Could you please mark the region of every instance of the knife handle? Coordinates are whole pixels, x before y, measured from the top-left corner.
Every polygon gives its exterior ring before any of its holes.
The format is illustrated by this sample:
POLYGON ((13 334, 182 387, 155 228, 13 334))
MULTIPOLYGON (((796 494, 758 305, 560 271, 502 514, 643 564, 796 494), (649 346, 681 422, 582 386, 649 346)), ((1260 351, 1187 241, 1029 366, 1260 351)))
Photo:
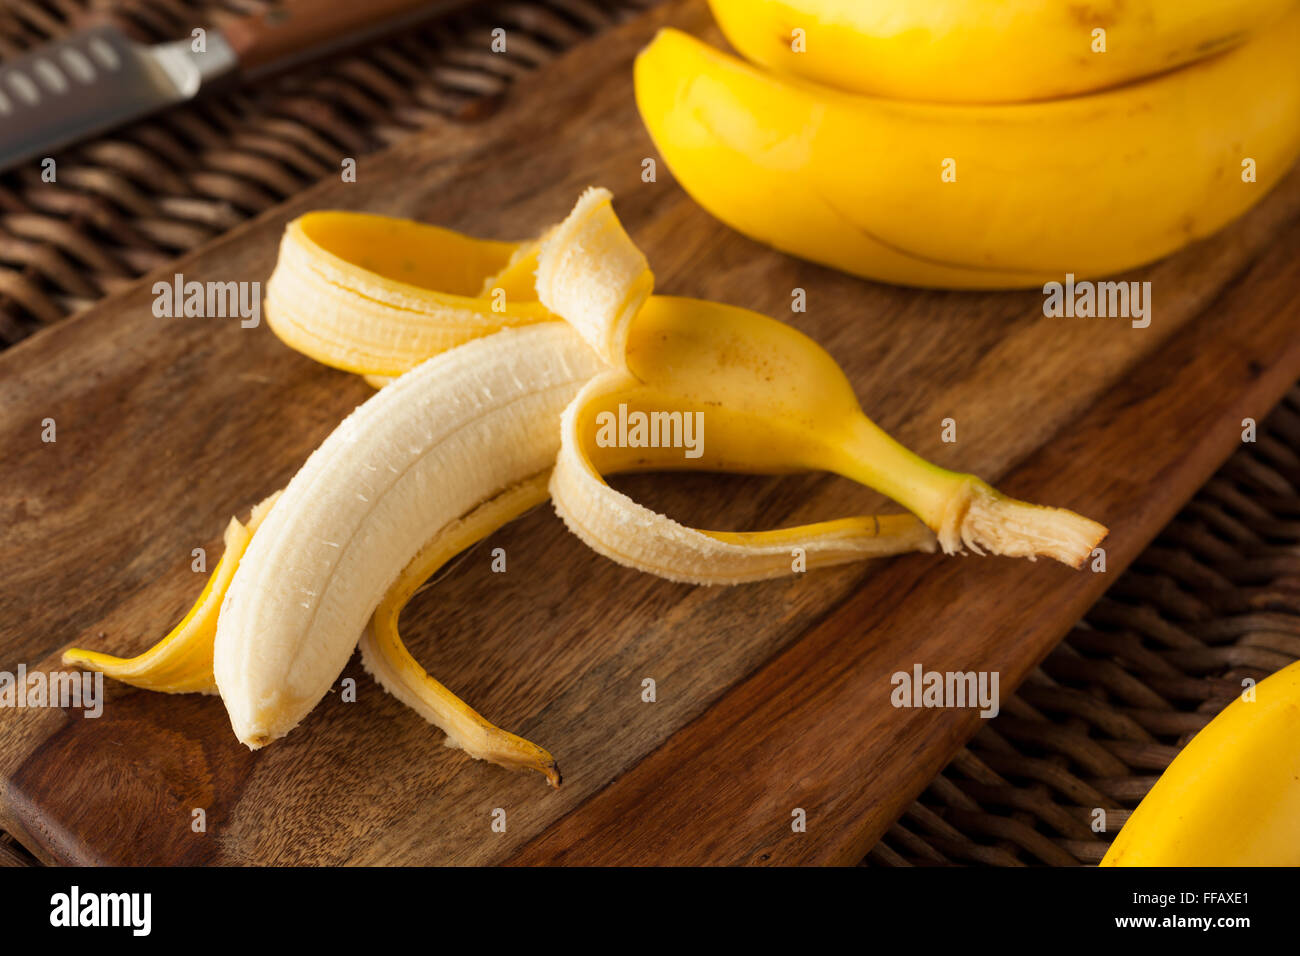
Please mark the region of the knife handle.
POLYGON ((290 65, 306 58, 355 44, 408 22, 413 22, 468 3, 445 0, 285 0, 261 12, 226 24, 222 31, 238 57, 240 73, 260 73, 290 65))

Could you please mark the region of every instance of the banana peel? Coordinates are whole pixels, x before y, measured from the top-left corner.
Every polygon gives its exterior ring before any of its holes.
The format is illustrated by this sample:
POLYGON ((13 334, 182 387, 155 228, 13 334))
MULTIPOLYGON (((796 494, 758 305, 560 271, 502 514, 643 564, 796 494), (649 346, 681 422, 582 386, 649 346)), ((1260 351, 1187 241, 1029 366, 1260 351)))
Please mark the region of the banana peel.
POLYGON ((109 677, 137 687, 158 692, 215 694, 217 689, 213 676, 213 645, 219 612, 231 581, 253 535, 279 496, 278 491, 255 506, 246 525, 232 516, 224 533, 224 551, 197 600, 180 622, 159 642, 140 655, 130 658, 122 658, 96 651, 73 647, 63 653, 63 664, 101 672, 109 677))
POLYGON ((446 734, 446 746, 460 748, 473 757, 516 770, 533 770, 543 774, 551 786, 558 789, 562 779, 556 761, 546 749, 490 723, 433 677, 412 656, 399 635, 399 621, 402 610, 423 585, 455 555, 546 500, 549 468, 503 491, 439 533, 408 565, 376 610, 359 644, 363 665, 381 686, 446 734))
MULTIPOLYGON (((381 685, 447 733, 447 744, 507 767, 536 770, 558 785, 559 773, 549 752, 489 723, 422 669, 401 642, 397 621, 408 599, 450 557, 551 494, 565 522, 598 551, 655 574, 703 583, 736 583, 802 570, 791 556, 806 551, 807 567, 915 550, 979 551, 1056 557, 1077 567, 1106 530, 1078 514, 1005 499, 978 479, 936 468, 895 443, 865 418, 839 367, 811 340, 773 319, 714 303, 653 295, 653 273, 614 215, 606 190, 588 190, 565 221, 534 239, 508 243, 477 240, 435 227, 350 213, 312 213, 289 225, 267 293, 268 324, 287 345, 335 367, 360 375, 384 391, 356 411, 370 427, 345 422, 316 454, 281 498, 268 525, 237 530, 194 611, 156 647, 129 662, 74 649, 67 659, 147 688, 212 692, 214 677, 241 739, 255 748, 290 730, 341 671, 352 637, 295 631, 270 643, 286 651, 282 674, 256 674, 264 655, 248 639, 268 634, 267 621, 244 609, 288 604, 266 589, 294 541, 346 508, 345 496, 328 508, 316 499, 335 482, 361 489, 379 467, 362 447, 389 419, 371 408, 425 407, 444 370, 478 362, 487 371, 507 352, 523 363, 530 348, 549 354, 578 392, 552 425, 554 470, 519 474, 440 527, 372 601, 360 641, 364 664, 381 685), (771 473, 818 469, 836 471, 889 493, 915 513, 859 517, 763 532, 689 530, 614 493, 602 478, 612 472, 690 468, 771 473), (693 459, 670 447, 632 449, 594 445, 584 423, 622 404, 650 413, 710 416, 708 450, 693 459), (355 459, 359 485, 345 477, 354 465, 336 466, 326 489, 318 459, 332 443, 334 456, 355 459), (591 372, 570 343, 575 336, 587 345, 591 372)), ((475 384, 480 400, 515 401, 499 391, 524 386, 522 365, 475 384)), ((400 440, 438 442, 419 433, 416 416, 400 440)), ((318 591, 300 587, 311 622, 318 591)), ((390 517, 375 532, 402 527, 390 517)))

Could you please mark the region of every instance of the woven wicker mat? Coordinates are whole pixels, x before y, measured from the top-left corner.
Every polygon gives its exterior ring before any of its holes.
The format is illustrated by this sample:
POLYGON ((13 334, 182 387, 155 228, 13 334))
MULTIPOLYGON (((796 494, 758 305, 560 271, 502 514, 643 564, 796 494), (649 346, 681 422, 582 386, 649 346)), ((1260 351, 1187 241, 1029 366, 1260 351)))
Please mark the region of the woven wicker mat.
MULTIPOLYGON (((1257 443, 1243 446, 959 755, 863 861, 865 865, 1073 865, 1099 861, 1109 838, 1090 829, 1092 808, 1104 807, 1113 833, 1186 741, 1239 691, 1242 676, 1261 678, 1300 656, 1300 387, 1272 414, 1257 443)), ((264 85, 186 107, 61 154, 58 184, 42 184, 30 170, 0 175, 0 348, 60 319, 334 172, 337 156, 372 152, 435 122, 470 121, 489 112, 515 78, 546 62, 574 42, 633 14, 654 0, 515 0, 490 4, 264 85), (488 54, 490 29, 501 24, 512 30, 508 55, 488 54)), ((61 33, 88 11, 110 11, 139 38, 154 41, 185 36, 195 24, 216 24, 264 6, 263 0, 0 0, 0 60, 61 33)), ((11 837, 0 832, 0 866, 36 862, 11 837)))
POLYGON ((1260 679, 1300 658, 1300 391, 1296 386, 1268 418, 1256 443, 1243 445, 1121 577, 965 749, 960 752, 869 854, 864 865, 1075 865, 1098 863, 1120 826, 1185 743, 1242 690, 1242 678, 1260 679), (1095 808, 1106 808, 1108 834, 1094 833, 1089 825, 1095 808))

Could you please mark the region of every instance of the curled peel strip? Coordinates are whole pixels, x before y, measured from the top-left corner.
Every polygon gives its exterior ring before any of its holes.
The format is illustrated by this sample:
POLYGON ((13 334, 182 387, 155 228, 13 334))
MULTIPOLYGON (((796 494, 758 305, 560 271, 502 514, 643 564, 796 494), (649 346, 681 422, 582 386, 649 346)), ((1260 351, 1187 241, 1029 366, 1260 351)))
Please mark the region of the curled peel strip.
POLYGON ((547 499, 548 470, 524 480, 487 501, 462 518, 444 528, 408 565, 375 611, 360 643, 363 666, 383 688, 447 734, 446 745, 463 749, 468 755, 514 769, 534 770, 543 774, 554 788, 560 786, 560 772, 553 757, 546 750, 487 721, 423 669, 407 649, 399 634, 400 612, 425 583, 454 556, 547 499))
POLYGON ((327 365, 361 375, 398 376, 436 354, 498 331, 556 319, 535 299, 530 272, 536 259, 537 241, 503 242, 476 239, 436 226, 372 215, 331 211, 306 214, 287 225, 276 264, 266 288, 266 316, 272 331, 291 348, 327 365))
MULTIPOLYGON (((912 516, 858 517, 766 532, 734 533, 690 529, 637 503, 606 484, 593 460, 594 447, 584 440, 596 404, 613 405, 636 394, 642 378, 662 380, 649 356, 671 357, 671 365, 680 366, 687 350, 702 349, 716 360, 725 353, 732 359, 701 370, 700 378, 726 377, 734 387, 733 399, 765 385, 748 373, 746 345, 755 344, 753 358, 767 359, 746 332, 774 323, 764 316, 692 300, 649 297, 655 283, 648 264, 613 212, 608 190, 588 188, 569 215, 542 244, 537 275, 538 300, 575 327, 613 370, 590 381, 566 410, 561 426, 561 449, 549 488, 557 511, 568 527, 593 549, 619 563, 677 581, 701 584, 737 584, 865 558, 934 548, 934 536, 912 516), (711 334, 725 318, 737 334, 729 339, 711 334), (651 321, 641 321, 647 302, 652 300, 651 321), (641 359, 629 367, 630 351, 641 359)), ((666 387, 649 397, 647 414, 708 416, 716 445, 717 427, 733 429, 726 446, 755 454, 701 457, 693 462, 671 447, 640 447, 623 467, 646 471, 707 467, 723 471, 798 470, 799 459, 769 461, 755 469, 759 446, 748 441, 744 430, 763 424, 756 415, 737 419, 724 410, 687 408, 686 392, 666 387)), ((798 336, 798 345, 817 346, 798 336)))
MULTIPOLYGON (((612 212, 607 192, 589 190, 542 250, 538 278, 539 299, 596 345, 623 344, 616 370, 585 386, 564 414, 560 454, 550 487, 558 514, 589 546, 614 560, 671 579, 699 583, 741 583, 826 564, 934 547, 935 536, 945 552, 969 551, 1031 557, 1041 553, 1078 567, 1107 531, 1103 526, 1066 510, 1042 507, 1005 497, 974 476, 940 469, 899 444, 865 416, 841 368, 817 343, 790 327, 752 311, 700 300, 648 295, 654 280, 645 261, 612 212), (677 467, 710 467, 720 471, 830 470, 882 491, 909 509, 933 534, 905 516, 862 517, 771 532, 741 534, 690 530, 635 503, 603 482, 591 437, 590 405, 603 398, 610 407, 642 385, 646 415, 680 413, 688 403, 709 427, 701 459, 677 467)), ((662 450, 642 449, 626 464, 641 471, 676 467, 662 450)), ((603 459, 629 458, 606 449, 603 459)))

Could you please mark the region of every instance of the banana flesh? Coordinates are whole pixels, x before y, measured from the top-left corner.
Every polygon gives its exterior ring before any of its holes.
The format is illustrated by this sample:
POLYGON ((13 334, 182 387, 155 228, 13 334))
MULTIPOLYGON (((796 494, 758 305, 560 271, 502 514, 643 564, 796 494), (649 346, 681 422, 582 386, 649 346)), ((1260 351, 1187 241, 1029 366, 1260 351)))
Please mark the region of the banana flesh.
POLYGON ((1061 98, 1138 80, 1223 51, 1278 20, 1295 0, 1116 0, 1086 6, 1030 0, 1007 0, 994 4, 979 0, 926 3, 902 0, 709 0, 714 16, 732 46, 747 59, 781 75, 802 78, 850 92, 899 99, 937 102, 992 103, 1061 98), (1105 30, 1105 51, 1094 51, 1096 28, 1105 30))
POLYGON ((1146 80, 1088 96, 1008 106, 937 105, 859 96, 767 73, 679 31, 664 29, 636 58, 635 83, 639 112, 659 152, 683 188, 707 211, 740 232, 777 249, 863 277, 906 285, 948 288, 1041 287, 1045 282, 1110 275, 1154 261, 1225 226, 1259 201, 1300 156, 1300 5, 1271 28, 1228 52, 1146 80), (1243 163, 1251 159, 1257 181, 1243 182, 1243 163))
POLYGON ((550 322, 495 333, 433 357, 377 393, 342 422, 295 475, 247 549, 220 612, 214 650, 214 675, 238 739, 255 749, 287 733, 315 706, 342 670, 374 610, 404 567, 439 530, 515 483, 551 466, 558 450, 557 422, 566 404, 601 367, 593 353, 567 324, 550 322))
POLYGON ((1300 866, 1300 734, 1300 663, 1295 663, 1256 684, 1253 701, 1237 698, 1194 737, 1169 766, 1120 831, 1103 860, 1101 866, 1300 866))

